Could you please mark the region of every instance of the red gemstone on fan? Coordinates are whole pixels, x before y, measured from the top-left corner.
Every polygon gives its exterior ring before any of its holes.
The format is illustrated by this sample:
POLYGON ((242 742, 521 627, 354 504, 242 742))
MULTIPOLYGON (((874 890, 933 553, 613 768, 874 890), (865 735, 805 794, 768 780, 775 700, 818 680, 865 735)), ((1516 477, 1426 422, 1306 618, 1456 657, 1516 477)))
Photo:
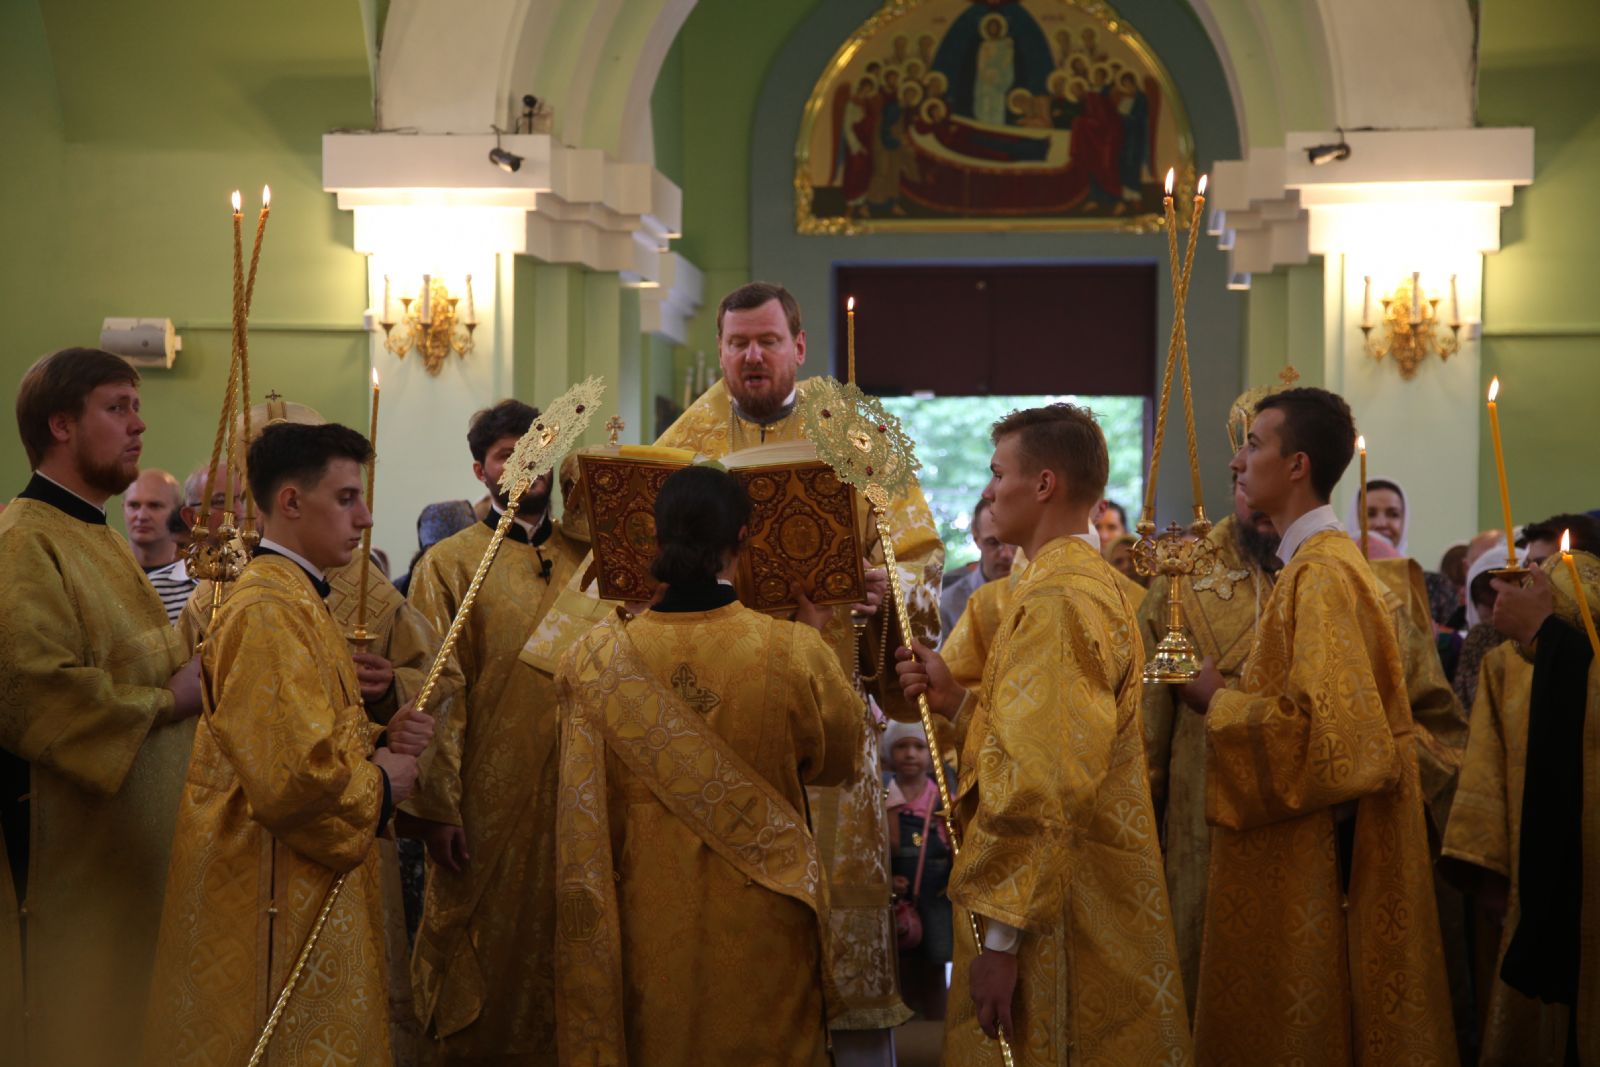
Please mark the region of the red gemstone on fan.
POLYGON ((585 405, 580 405, 575 406, 575 412, 581 414, 585 409, 585 405))
POLYGON ((823 409, 821 413, 822 417, 827 418, 831 417, 831 413, 828 409, 823 409))
POLYGON ((877 428, 879 433, 886 433, 886 425, 880 424, 877 428))
POLYGON ((866 474, 870 476, 874 473, 873 468, 869 465, 866 469, 866 474))

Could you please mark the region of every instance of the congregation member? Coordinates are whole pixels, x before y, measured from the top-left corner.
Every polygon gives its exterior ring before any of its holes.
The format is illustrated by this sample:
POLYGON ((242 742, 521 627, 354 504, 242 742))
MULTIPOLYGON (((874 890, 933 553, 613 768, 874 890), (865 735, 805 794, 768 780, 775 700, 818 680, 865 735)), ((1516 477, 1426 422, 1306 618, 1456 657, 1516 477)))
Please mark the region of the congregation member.
POLYGON ((1102 550, 1117 539, 1131 532, 1128 522, 1125 507, 1108 498, 1098 502, 1091 517, 1091 523, 1098 537, 1102 550))
POLYGON ((127 362, 101 350, 69 347, 39 359, 23 376, 16 393, 17 426, 33 476, 0 517, 0 584, 9 594, 0 619, 0 840, 7 860, 0 868, 0 1059, 42 1067, 96 1067, 126 1062, 127 1049, 138 1047, 177 804, 200 698, 199 663, 181 644, 126 541, 107 525, 105 503, 136 480, 146 425, 140 415, 139 375, 127 362))
POLYGON ((949 897, 987 925, 981 952, 965 936, 958 938, 944 1048, 947 1064, 998 1062, 990 1038, 1004 1032, 1018 1064, 1188 1062, 1190 1046, 1184 996, 1146 776, 1139 709, 1143 657, 1132 607, 1112 570, 1095 549, 1088 516, 1104 488, 1109 462, 1101 430, 1086 409, 1059 404, 1012 413, 995 424, 991 482, 985 491, 1001 539, 1018 544, 1030 560, 1015 588, 976 694, 955 683, 939 655, 920 645, 896 651, 898 677, 909 698, 925 691, 934 711, 955 721, 962 747, 962 776, 955 815, 963 846, 951 875, 949 897))
POLYGON ((123 511, 130 545, 137 560, 160 597, 170 622, 176 622, 194 585, 189 579, 181 555, 183 542, 179 535, 187 531, 182 518, 183 495, 176 478, 168 472, 152 468, 143 470, 123 493, 123 511))
POLYGON ((943 1021, 947 996, 945 970, 953 951, 952 909, 947 893, 952 857, 945 815, 932 771, 932 754, 921 724, 890 722, 880 743, 890 775, 886 795, 891 866, 902 997, 922 1019, 943 1021))
POLYGON ((1413 722, 1400 647, 1376 577, 1327 502, 1354 453, 1356 427, 1344 399, 1320 389, 1296 388, 1257 401, 1246 442, 1231 463, 1246 504, 1271 518, 1284 565, 1264 606, 1254 645, 1232 689, 1212 662, 1181 693, 1185 702, 1205 715, 1207 816, 1213 828, 1203 947, 1196 993, 1195 1046, 1200 1065, 1290 1062, 1457 1063, 1450 997, 1434 892, 1413 722))
POLYGON ((328 570, 348 564, 372 518, 363 497, 362 465, 372 460, 367 439, 345 426, 286 424, 268 426, 248 450, 249 488, 260 511, 263 535, 259 547, 210 623, 203 650, 204 703, 181 800, 149 1007, 145 1063, 195 1065, 245 1062, 261 1036, 277 998, 297 973, 301 977, 269 1043, 272 1063, 384 1062, 392 1055, 377 838, 389 832, 394 810, 416 788, 418 756, 432 737, 433 719, 407 704, 383 728, 369 720, 355 663, 326 603, 328 570), (295 964, 316 923, 320 932, 304 972, 295 964), (316 922, 337 885, 323 924, 316 922))
MULTIPOLYGON (((428 849, 426 890, 410 971, 417 1009, 440 1063, 548 1064, 556 1062, 553 981, 556 898, 555 838, 558 729, 553 675, 520 659, 519 652, 574 573, 585 551, 550 514, 551 472, 540 472, 522 499, 454 649, 466 686, 446 724, 422 788, 404 810, 411 816, 402 832, 423 839, 428 849)), ((466 435, 474 475, 488 491, 492 506, 485 518, 431 546, 412 572, 409 602, 444 633, 462 603, 499 520, 511 503, 500 482, 505 465, 540 413, 528 404, 509 398, 473 416, 466 435)))
POLYGON ((957 578, 945 584, 940 596, 941 634, 950 634, 964 610, 969 599, 977 589, 990 582, 1006 577, 1011 573, 1015 552, 1015 546, 1005 544, 995 535, 986 500, 980 500, 974 509, 971 524, 971 536, 979 552, 979 560, 957 578))
POLYGON ((560 910, 556 997, 561 1063, 829 1065, 826 1018, 840 1008, 829 987, 824 926, 829 896, 817 844, 806 826, 805 785, 845 783, 855 776, 865 709, 836 656, 819 634, 833 614, 801 598, 796 622, 776 619, 740 605, 732 585, 751 508, 743 490, 730 475, 695 465, 666 478, 653 508, 659 553, 651 572, 666 588, 655 604, 637 618, 613 616, 568 650, 559 677, 563 741, 557 835, 560 910))

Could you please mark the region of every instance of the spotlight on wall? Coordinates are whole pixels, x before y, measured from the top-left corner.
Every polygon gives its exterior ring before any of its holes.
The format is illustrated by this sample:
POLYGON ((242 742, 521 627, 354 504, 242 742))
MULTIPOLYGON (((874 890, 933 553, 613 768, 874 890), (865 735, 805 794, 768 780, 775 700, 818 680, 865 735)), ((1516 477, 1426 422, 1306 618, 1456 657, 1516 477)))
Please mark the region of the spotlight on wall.
POLYGON ((1306 147, 1309 162, 1314 166, 1322 166, 1349 158, 1351 154, 1351 147, 1345 139, 1343 129, 1339 130, 1340 140, 1334 143, 1306 147))
POLYGON ((506 150, 501 146, 500 139, 502 132, 498 127, 493 127, 496 134, 496 145, 488 154, 489 161, 506 173, 517 172, 525 159, 521 156, 506 150))

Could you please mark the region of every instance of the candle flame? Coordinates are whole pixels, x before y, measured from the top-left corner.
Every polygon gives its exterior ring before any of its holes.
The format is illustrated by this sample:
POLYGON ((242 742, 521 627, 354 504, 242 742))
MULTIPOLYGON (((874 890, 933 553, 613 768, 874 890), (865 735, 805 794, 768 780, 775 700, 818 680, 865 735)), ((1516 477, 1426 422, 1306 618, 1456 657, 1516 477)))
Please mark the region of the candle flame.
POLYGON ((1366 444, 1364 435, 1358 435, 1356 442, 1358 451, 1362 453, 1366 453, 1366 444))
POLYGON ((1203 198, 1206 190, 1208 179, 1208 175, 1203 175, 1199 178, 1197 190, 1197 196, 1203 198))
POLYGON ((379 373, 375 366, 371 371, 372 386, 375 391, 378 390, 380 382, 379 373))
POLYGON ((1570 553, 1570 529, 1564 530, 1560 542, 1560 551, 1564 554, 1570 553))
POLYGON ((1169 167, 1165 181, 1165 194, 1168 198, 1172 195, 1175 176, 1175 169, 1169 167))
POLYGON ((270 187, 264 184, 262 190, 262 207, 264 210, 270 207, 271 198, 270 187))
POLYGON ((855 308, 855 299, 853 295, 847 299, 847 311, 853 312, 855 308))
POLYGON ((231 196, 232 211, 236 214, 240 213, 242 204, 242 199, 239 190, 234 190, 231 196))
POLYGON ((1495 402, 1499 389, 1499 384, 1498 377, 1494 376, 1488 390, 1487 398, 1490 403, 1495 402))

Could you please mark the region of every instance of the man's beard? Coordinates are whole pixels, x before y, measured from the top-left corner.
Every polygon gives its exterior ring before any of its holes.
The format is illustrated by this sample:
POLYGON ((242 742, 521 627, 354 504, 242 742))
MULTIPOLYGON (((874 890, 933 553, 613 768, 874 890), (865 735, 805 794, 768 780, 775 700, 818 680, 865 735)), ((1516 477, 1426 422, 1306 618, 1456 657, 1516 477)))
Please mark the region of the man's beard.
POLYGON ((736 377, 730 377, 725 380, 741 416, 758 423, 767 423, 780 414, 793 388, 792 382, 786 387, 779 388, 774 378, 769 378, 769 389, 758 395, 748 394, 736 377))
POLYGON ((1282 538, 1276 533, 1262 533, 1256 527, 1254 514, 1249 521, 1235 521, 1235 543, 1241 555, 1252 566, 1265 572, 1275 572, 1283 564, 1276 554, 1282 538))
POLYGON ((110 463, 96 463, 80 451, 76 458, 79 476, 87 486, 111 496, 119 495, 126 491, 138 476, 139 472, 137 460, 131 461, 120 460, 110 463))
MULTIPOLYGON (((525 492, 519 500, 516 511, 518 518, 530 520, 538 518, 547 511, 550 499, 550 492, 547 484, 542 487, 537 484, 525 492)), ((494 495, 497 504, 502 511, 507 510, 509 503, 509 495, 497 489, 494 495)))

